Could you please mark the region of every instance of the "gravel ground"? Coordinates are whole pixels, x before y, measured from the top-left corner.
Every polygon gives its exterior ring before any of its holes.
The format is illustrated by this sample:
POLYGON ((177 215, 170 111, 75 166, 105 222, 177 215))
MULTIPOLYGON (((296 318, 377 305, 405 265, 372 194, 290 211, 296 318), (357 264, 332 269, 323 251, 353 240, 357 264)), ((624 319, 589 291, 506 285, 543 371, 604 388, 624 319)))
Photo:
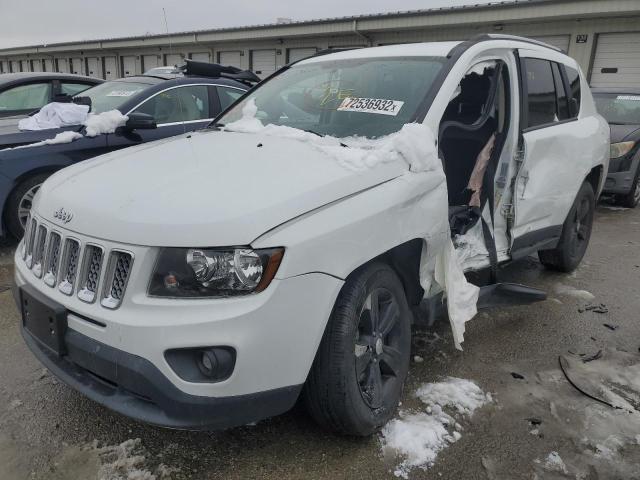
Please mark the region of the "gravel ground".
MULTIPOLYGON (((571 275, 546 272, 534 257, 504 269, 503 278, 546 289, 549 300, 529 306, 483 312, 468 324, 463 353, 455 351, 447 324, 439 324, 432 332, 416 331, 413 352, 425 361, 413 362, 402 406, 403 411, 425 410, 413 394, 420 385, 450 376, 472 380, 494 399, 471 416, 460 416, 462 438, 441 451, 433 465, 411 469, 408 478, 461 479, 623 479, 640 478, 640 436, 632 443, 623 434, 628 431, 640 433, 638 415, 614 410, 584 396, 568 384, 558 366, 558 355, 570 352, 591 354, 601 349, 624 350, 637 355, 640 344, 640 296, 637 291, 640 269, 640 210, 620 210, 601 205, 598 209, 593 237, 584 263, 571 275), (590 304, 604 304, 609 311, 603 314, 583 309, 590 304), (604 327, 604 323, 618 327, 614 331, 604 327)), ((177 432, 143 425, 108 411, 55 380, 28 351, 19 333, 19 316, 9 291, 0 294, 0 462, 3 479, 244 479, 326 479, 395 478, 394 471, 402 459, 391 453, 382 454, 380 436, 363 439, 337 437, 317 427, 300 407, 277 418, 224 432, 206 433, 177 432)), ((11 285, 13 245, 0 246, 0 286, 11 285)))

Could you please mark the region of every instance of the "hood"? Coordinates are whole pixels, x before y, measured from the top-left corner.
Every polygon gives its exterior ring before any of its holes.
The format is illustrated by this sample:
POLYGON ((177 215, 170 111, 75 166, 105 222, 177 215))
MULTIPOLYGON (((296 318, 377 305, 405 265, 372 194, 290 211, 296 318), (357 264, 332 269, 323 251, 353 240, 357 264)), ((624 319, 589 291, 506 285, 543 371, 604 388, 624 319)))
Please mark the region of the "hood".
POLYGON ((206 131, 146 144, 105 155, 65 169, 52 176, 41 188, 34 207, 38 214, 55 223, 54 212, 61 208, 73 214, 73 219, 59 227, 91 236, 130 244, 154 246, 223 246, 246 245, 267 231, 295 217, 403 174, 408 168, 404 161, 386 162, 358 173, 343 166, 335 159, 307 142, 257 133, 241 133, 206 131))
POLYGON ((611 139, 611 143, 616 143, 624 141, 634 140, 638 140, 640 137, 640 125, 614 125, 610 125, 611 139))

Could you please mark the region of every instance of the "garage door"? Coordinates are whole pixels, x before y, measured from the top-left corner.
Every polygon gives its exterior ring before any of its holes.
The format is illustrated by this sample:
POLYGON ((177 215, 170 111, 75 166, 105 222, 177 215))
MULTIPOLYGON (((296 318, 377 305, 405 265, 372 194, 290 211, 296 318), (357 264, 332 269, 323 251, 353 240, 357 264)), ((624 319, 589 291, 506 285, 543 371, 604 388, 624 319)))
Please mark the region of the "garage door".
POLYGON ((240 51, 222 51, 218 53, 218 64, 226 66, 233 66, 241 68, 241 58, 240 51))
POLYGON ((8 62, 6 61, 0 61, 0 73, 9 73, 8 64, 8 62))
POLYGON ((71 59, 71 73, 83 75, 85 74, 83 62, 83 58, 75 57, 71 59))
POLYGON ((276 50, 255 50, 251 52, 251 68, 254 73, 263 79, 276 71, 276 50))
POLYGON ((36 72, 41 72, 42 70, 42 60, 38 59, 36 60, 32 60, 31 63, 31 71, 36 72))
POLYGON ((31 70, 31 61, 27 60, 22 60, 21 63, 23 72, 30 72, 31 70))
POLYGON ((20 62, 16 60, 12 61, 11 62, 11 71, 15 73, 19 72, 21 71, 20 62))
POLYGON ((318 51, 315 47, 313 48, 293 48, 289 49, 287 62, 290 63, 301 60, 308 57, 312 56, 318 51))
POLYGON ((591 87, 637 87, 640 83, 640 32, 632 33, 598 34, 597 45, 591 75, 591 87))
POLYGON ((553 36, 546 36, 530 37, 536 40, 541 41, 556 47, 559 48, 566 53, 569 49, 570 41, 570 35, 555 35, 553 36))
POLYGON ((46 72, 51 72, 55 71, 53 65, 53 59, 50 59, 48 58, 44 60, 44 68, 46 72))
POLYGON ((158 55, 153 54, 155 55, 143 55, 142 58, 143 65, 142 68, 143 72, 145 72, 151 69, 159 66, 159 62, 158 55))
POLYGON ((179 66, 183 65, 183 57, 179 54, 168 54, 166 55, 165 56, 165 66, 179 66))
POLYGON ((98 57, 87 57, 87 74, 92 77, 99 78, 103 78, 101 64, 101 59, 98 57))
POLYGON ((60 59, 56 59, 57 68, 56 69, 57 72, 66 73, 70 72, 69 71, 68 64, 68 60, 65 58, 58 58, 60 59))
POLYGON ((105 73, 104 78, 107 80, 115 79, 118 78, 117 65, 116 56, 105 56, 104 59, 104 63, 105 73))
POLYGON ((122 56, 121 59, 122 63, 122 67, 123 77, 131 76, 136 75, 136 56, 122 56))
POLYGON ((190 54, 190 58, 195 61, 204 62, 209 62, 210 60, 209 53, 207 52, 201 52, 197 53, 192 53, 190 54))

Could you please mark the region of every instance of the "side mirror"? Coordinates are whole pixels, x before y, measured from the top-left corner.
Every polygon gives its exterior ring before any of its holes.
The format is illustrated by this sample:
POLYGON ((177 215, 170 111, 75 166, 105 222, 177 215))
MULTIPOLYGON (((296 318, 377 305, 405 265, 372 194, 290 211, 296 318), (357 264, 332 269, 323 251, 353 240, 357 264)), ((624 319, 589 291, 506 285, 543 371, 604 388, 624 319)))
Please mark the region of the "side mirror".
POLYGON ((147 129, 153 129, 158 128, 155 119, 151 115, 143 113, 137 112, 133 112, 128 115, 128 119, 125 125, 126 130, 147 129))

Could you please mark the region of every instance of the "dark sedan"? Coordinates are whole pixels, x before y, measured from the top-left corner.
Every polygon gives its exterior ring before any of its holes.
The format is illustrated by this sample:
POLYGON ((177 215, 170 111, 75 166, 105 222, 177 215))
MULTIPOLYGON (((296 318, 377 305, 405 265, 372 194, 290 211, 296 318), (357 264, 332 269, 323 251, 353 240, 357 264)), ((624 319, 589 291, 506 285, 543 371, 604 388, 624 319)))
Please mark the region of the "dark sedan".
POLYGON ((73 96, 93 86, 103 83, 103 80, 95 78, 78 75, 59 73, 28 73, 14 73, 0 74, 0 117, 6 117, 20 115, 25 115, 36 110, 62 96, 73 96))
POLYGON ((134 76, 103 83, 83 92, 77 101, 90 104, 91 112, 98 114, 116 109, 129 118, 125 126, 117 128, 114 133, 98 135, 94 137, 84 136, 67 143, 44 144, 40 143, 22 148, 5 148, 20 146, 53 138, 62 131, 85 132, 83 125, 53 129, 33 131, 19 131, 16 125, 0 127, 0 156, 0 205, 3 213, 0 234, 9 233, 18 238, 22 236, 33 198, 42 183, 54 172, 69 165, 115 150, 204 128, 224 109, 245 93, 259 79, 252 72, 242 72, 235 68, 206 64, 199 69, 192 61, 191 70, 186 70, 184 75, 152 76, 134 76))
POLYGON ((603 193, 615 196, 617 203, 623 206, 633 208, 640 204, 640 89, 620 88, 615 89, 595 88, 592 90, 598 112, 608 121, 611 131, 611 156, 609 169, 603 193))

